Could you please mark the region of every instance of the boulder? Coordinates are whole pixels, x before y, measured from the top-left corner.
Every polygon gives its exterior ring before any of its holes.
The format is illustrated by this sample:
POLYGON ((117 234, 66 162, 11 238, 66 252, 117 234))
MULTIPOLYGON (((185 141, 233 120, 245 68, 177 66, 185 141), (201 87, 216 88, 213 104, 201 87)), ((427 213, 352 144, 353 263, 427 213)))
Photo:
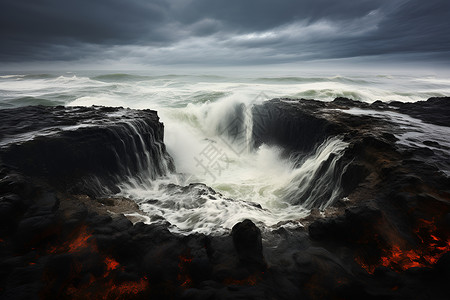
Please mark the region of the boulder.
POLYGON ((240 263, 246 266, 262 270, 266 268, 266 263, 264 259, 263 252, 261 231, 251 220, 247 219, 241 222, 240 222, 233 226, 231 235, 232 235, 234 246, 239 258, 240 263))

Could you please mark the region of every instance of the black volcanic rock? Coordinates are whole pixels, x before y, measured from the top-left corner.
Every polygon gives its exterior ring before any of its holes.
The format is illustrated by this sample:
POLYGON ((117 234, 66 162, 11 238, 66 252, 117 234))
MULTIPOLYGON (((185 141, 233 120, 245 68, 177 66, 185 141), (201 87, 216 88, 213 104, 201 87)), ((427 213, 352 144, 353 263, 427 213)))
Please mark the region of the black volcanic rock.
POLYGON ((21 173, 38 178, 63 191, 69 190, 75 193, 85 193, 93 195, 99 195, 106 192, 118 192, 116 184, 126 176, 132 176, 142 172, 153 178, 174 170, 172 160, 166 151, 163 142, 163 127, 155 111, 148 110, 138 111, 120 108, 93 107, 89 108, 75 107, 71 108, 38 106, 13 109, 1 110, 0 134, 2 138, 0 146, 0 159, 6 164, 17 168, 21 173))
POLYGON ((337 124, 334 124, 325 118, 320 113, 320 109, 325 108, 324 102, 309 100, 298 101, 286 99, 275 99, 259 105, 254 106, 252 110, 253 118, 253 126, 252 137, 254 142, 254 146, 257 147, 263 143, 270 145, 278 145, 283 147, 288 150, 306 153, 312 150, 316 146, 321 143, 328 137, 332 135, 338 134, 341 130, 337 124))
POLYGON ((312 100, 274 99, 253 107, 253 137, 256 147, 262 143, 279 146, 283 149, 286 155, 297 160, 301 164, 305 158, 313 156, 318 147, 331 139, 339 139, 349 144, 342 157, 337 157, 334 152, 312 173, 309 186, 298 187, 304 191, 300 196, 291 191, 288 201, 293 204, 306 204, 306 208, 324 208, 326 204, 334 203, 339 197, 350 195, 378 166, 380 158, 379 152, 393 151, 396 139, 391 130, 397 126, 385 120, 370 116, 349 114, 345 112, 351 108, 368 108, 369 104, 345 98, 337 98, 331 102, 324 102, 312 100), (316 186, 324 181, 324 173, 329 175, 328 185, 316 186), (313 194, 321 196, 314 199, 308 199, 313 194), (333 202, 328 200, 333 197, 333 202))
POLYGON ((425 122, 442 126, 450 126, 450 97, 432 97, 425 101, 421 101, 410 103, 397 102, 393 102, 389 103, 389 106, 397 111, 411 116, 419 119, 425 122))
POLYGON ((316 221, 309 226, 309 233, 311 238, 318 240, 337 241, 345 243, 353 243, 360 240, 371 230, 370 225, 381 221, 382 214, 379 210, 368 207, 354 207, 346 210, 344 215, 336 218, 324 219, 320 219, 316 221))
POLYGON ((261 232, 259 228, 250 220, 247 219, 233 226, 231 234, 233 239, 234 246, 238 254, 239 259, 242 264, 255 268, 262 270, 264 270, 266 266, 263 255, 262 250, 262 241, 261 232))
POLYGON ((409 102, 392 101, 390 102, 383 102, 379 100, 374 102, 370 105, 366 103, 342 97, 338 97, 331 102, 325 105, 329 107, 340 108, 346 109, 351 108, 372 109, 382 111, 389 111, 404 114, 422 120, 423 122, 443 126, 450 126, 450 97, 432 97, 425 101, 409 102))
MULTIPOLYGON (((370 105, 344 98, 329 102, 281 99, 272 100, 254 108, 255 142, 285 147, 287 154, 297 153, 301 159, 310 154, 324 141, 337 136, 348 145, 336 162, 333 177, 342 189, 340 196, 347 196, 323 209, 315 208, 308 220, 300 219, 305 227, 276 226, 262 231, 250 220, 237 223, 229 234, 210 236, 199 234, 182 235, 171 233, 166 225, 133 224, 119 212, 108 213, 115 201, 111 198, 97 199, 90 183, 95 177, 111 189, 123 175, 135 176, 141 172, 140 163, 154 168, 156 176, 162 168, 155 159, 165 155, 162 139, 162 127, 155 112, 127 110, 116 108, 49 108, 37 107, 0 111, 1 157, 9 166, 0 168, 0 298, 9 299, 269 299, 444 299, 448 298, 449 252, 443 253, 450 240, 450 181, 444 165, 436 162, 449 159, 444 140, 438 144, 430 137, 416 145, 400 145, 399 140, 405 130, 388 119, 345 113, 352 108, 392 111, 418 116, 421 103, 403 107, 398 103, 370 105), (71 191, 91 191, 92 196, 70 195, 71 191), (96 210, 90 201, 105 208, 96 210), (32 139, 27 133, 37 133, 32 139)), ((212 202, 216 193, 204 184, 184 186, 167 185, 168 192, 210 196, 212 202)), ((442 121, 446 117, 437 109, 425 109, 420 118, 432 120, 433 113, 442 121)), ((317 170, 321 176, 336 156, 331 156, 317 170)), ((446 108, 447 102, 433 100, 425 106, 446 108)), ((301 202, 291 201, 292 210, 301 202)))
POLYGON ((342 175, 341 184, 343 195, 348 195, 363 182, 370 173, 370 171, 362 164, 355 163, 349 165, 345 170, 342 175))

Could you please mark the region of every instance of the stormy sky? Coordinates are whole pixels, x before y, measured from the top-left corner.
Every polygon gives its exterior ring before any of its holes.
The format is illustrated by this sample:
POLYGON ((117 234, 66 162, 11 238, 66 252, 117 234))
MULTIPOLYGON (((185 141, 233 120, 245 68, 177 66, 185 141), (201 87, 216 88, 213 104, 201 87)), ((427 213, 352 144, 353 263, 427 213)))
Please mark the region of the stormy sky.
POLYGON ((25 0, 0 0, 0 63, 63 62, 84 62, 156 65, 186 64, 201 65, 259 65, 308 61, 361 59, 366 58, 375 61, 404 60, 450 64, 450 1, 446 0, 229 0, 25 0))

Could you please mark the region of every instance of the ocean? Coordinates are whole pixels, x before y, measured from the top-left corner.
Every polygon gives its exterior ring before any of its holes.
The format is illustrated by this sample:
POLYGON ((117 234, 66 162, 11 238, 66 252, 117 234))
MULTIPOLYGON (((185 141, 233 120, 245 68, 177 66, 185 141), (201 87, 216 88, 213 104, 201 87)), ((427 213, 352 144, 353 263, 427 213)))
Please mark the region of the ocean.
POLYGON ((120 195, 135 200, 145 214, 140 217, 147 223, 170 222, 172 231, 186 234, 194 232, 210 234, 219 234, 229 231, 233 225, 246 218, 254 219, 261 228, 275 228, 279 226, 302 226, 300 219, 310 214, 312 207, 324 209, 334 201, 338 194, 339 184, 333 181, 334 162, 318 176, 319 167, 332 156, 335 161, 341 156, 347 145, 341 138, 335 137, 327 140, 309 155, 301 157, 287 157, 279 147, 263 145, 256 150, 251 147, 252 120, 250 111, 252 106, 274 98, 301 98, 331 101, 337 97, 345 97, 365 102, 380 100, 386 102, 392 101, 413 102, 435 97, 450 95, 450 78, 432 75, 427 76, 372 74, 284 74, 269 76, 233 74, 221 75, 195 74, 153 74, 149 72, 137 72, 115 73, 86 71, 82 72, 61 72, 9 74, 4 72, 0 77, 0 108, 8 108, 35 105, 89 106, 93 105, 129 107, 135 109, 151 109, 157 111, 165 127, 165 144, 175 163, 176 173, 153 180, 142 178, 129 178, 120 185, 120 195), (231 137, 225 134, 237 121, 246 124, 243 131, 231 137), (317 206, 315 202, 324 191, 330 192, 329 200, 317 206), (203 183, 184 190, 180 188, 192 183, 203 183), (299 198, 305 199, 300 206, 294 201, 299 198))

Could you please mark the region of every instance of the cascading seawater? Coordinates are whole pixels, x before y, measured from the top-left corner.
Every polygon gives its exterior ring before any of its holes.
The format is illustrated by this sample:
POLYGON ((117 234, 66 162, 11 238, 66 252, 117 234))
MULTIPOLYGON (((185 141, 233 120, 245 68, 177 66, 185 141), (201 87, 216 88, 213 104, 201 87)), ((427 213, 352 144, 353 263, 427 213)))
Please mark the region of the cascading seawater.
POLYGON ((166 136, 172 133, 171 122, 177 131, 184 130, 183 134, 178 133, 175 143, 169 139, 168 150, 173 155, 178 172, 165 177, 147 181, 131 179, 121 185, 121 195, 135 200, 146 214, 148 223, 170 222, 172 231, 183 233, 198 232, 208 234, 221 234, 229 231, 233 225, 244 219, 249 218, 263 228, 283 226, 302 226, 299 220, 307 216, 312 208, 324 209, 333 203, 340 195, 340 177, 345 170, 339 161, 348 145, 339 137, 333 137, 326 140, 310 153, 300 157, 287 157, 281 147, 274 145, 270 146, 263 144, 253 149, 252 130, 253 125, 252 110, 252 103, 225 101, 203 104, 190 109, 186 108, 182 114, 178 110, 165 115, 175 119, 170 122, 166 122, 168 130, 166 136), (208 159, 213 156, 216 160, 208 165, 208 159))

